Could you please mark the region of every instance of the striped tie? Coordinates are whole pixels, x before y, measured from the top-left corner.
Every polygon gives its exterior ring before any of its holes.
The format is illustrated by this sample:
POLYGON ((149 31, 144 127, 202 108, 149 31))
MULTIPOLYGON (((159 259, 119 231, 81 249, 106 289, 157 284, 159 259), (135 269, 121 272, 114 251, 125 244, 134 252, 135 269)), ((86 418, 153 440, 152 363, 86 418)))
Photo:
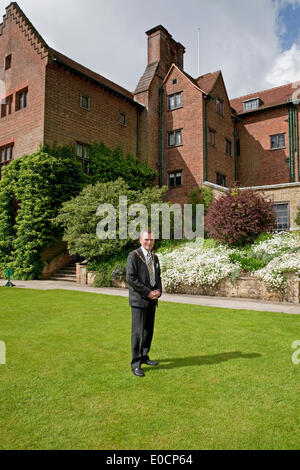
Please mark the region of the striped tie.
POLYGON ((153 261, 152 257, 151 252, 148 252, 146 258, 146 260, 148 267, 150 279, 150 283, 151 287, 154 287, 155 285, 155 277, 153 261))

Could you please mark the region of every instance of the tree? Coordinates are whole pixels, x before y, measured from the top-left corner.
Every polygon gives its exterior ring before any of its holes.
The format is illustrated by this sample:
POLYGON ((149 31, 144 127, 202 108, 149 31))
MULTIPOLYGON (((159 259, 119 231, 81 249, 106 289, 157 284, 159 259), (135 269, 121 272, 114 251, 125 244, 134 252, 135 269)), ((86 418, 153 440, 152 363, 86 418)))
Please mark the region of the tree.
POLYGON ((242 246, 253 241, 257 235, 264 231, 272 231, 275 223, 275 214, 272 202, 266 200, 259 194, 251 190, 244 190, 234 189, 227 192, 213 203, 205 219, 205 225, 210 237, 229 244, 230 245, 242 246))
MULTIPOLYGON (((147 208, 149 215, 151 204, 161 204, 163 195, 167 188, 147 188, 142 191, 135 191, 129 188, 129 186, 121 177, 117 181, 104 183, 98 183, 85 187, 79 195, 63 205, 54 221, 57 226, 63 227, 64 231, 63 239, 68 243, 68 248, 71 254, 78 254, 85 257, 90 260, 105 256, 105 257, 117 254, 130 245, 136 246, 136 241, 132 240, 128 236, 123 239, 120 236, 119 204, 120 200, 120 196, 127 199, 128 207, 133 204, 142 204, 147 208), (106 213, 102 213, 103 218, 97 214, 97 208, 110 204, 112 215, 112 226, 114 226, 114 218, 116 222, 115 229, 111 233, 111 238, 101 239, 97 236, 97 227, 100 221, 106 218, 106 213)), ((136 218, 127 216, 126 219, 126 226, 136 218)))

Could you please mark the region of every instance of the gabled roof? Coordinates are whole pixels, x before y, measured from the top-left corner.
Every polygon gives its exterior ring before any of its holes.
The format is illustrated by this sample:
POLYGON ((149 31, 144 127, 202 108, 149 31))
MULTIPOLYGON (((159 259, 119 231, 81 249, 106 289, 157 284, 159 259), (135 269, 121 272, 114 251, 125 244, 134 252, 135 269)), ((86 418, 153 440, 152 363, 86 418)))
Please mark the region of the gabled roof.
POLYGON ((47 57, 48 52, 48 48, 47 44, 42 37, 34 27, 16 2, 11 2, 7 8, 6 6, 6 13, 3 17, 3 22, 0 26, 0 36, 2 35, 7 21, 9 17, 12 17, 15 21, 17 25, 23 32, 25 36, 37 52, 43 58, 47 57))
POLYGON ((76 62, 63 54, 49 47, 49 54, 54 62, 57 62, 66 67, 71 69, 76 72, 80 75, 93 81, 97 84, 101 86, 108 91, 113 92, 117 95, 122 99, 128 100, 138 106, 143 106, 138 103, 134 101, 134 96, 131 92, 120 86, 111 81, 76 62))
POLYGON ((206 94, 204 90, 200 88, 200 87, 194 78, 192 77, 186 72, 179 68, 176 64, 172 64, 163 82, 163 84, 167 81, 173 69, 175 68, 181 73, 190 81, 193 86, 203 93, 206 94))
POLYGON ((297 95, 297 90, 299 86, 295 87, 295 83, 290 83, 288 84, 261 91, 242 96, 238 98, 233 99, 230 101, 231 105, 235 110, 239 114, 245 114, 251 112, 256 112, 259 110, 266 109, 270 107, 278 106, 286 104, 292 100, 292 95, 296 92, 296 99, 298 99, 300 95, 297 95), (243 102, 249 100, 254 99, 259 98, 262 102, 258 108, 244 112, 243 102))
POLYGON ((84 78, 92 81, 96 84, 99 85, 107 91, 116 95, 121 99, 125 99, 136 106, 143 107, 142 105, 134 101, 134 96, 131 92, 100 75, 83 66, 61 53, 49 47, 42 37, 29 20, 16 2, 11 2, 9 6, 6 9, 6 13, 3 18, 3 22, 0 26, 0 36, 2 35, 7 21, 9 17, 12 17, 15 21, 18 27, 23 31, 24 35, 31 43, 33 47, 42 58, 48 57, 52 59, 55 63, 59 63, 64 66, 69 68, 84 78))
POLYGON ((206 93, 210 93, 212 90, 221 72, 220 70, 217 71, 212 73, 208 73, 196 78, 196 81, 200 88, 202 88, 206 93))

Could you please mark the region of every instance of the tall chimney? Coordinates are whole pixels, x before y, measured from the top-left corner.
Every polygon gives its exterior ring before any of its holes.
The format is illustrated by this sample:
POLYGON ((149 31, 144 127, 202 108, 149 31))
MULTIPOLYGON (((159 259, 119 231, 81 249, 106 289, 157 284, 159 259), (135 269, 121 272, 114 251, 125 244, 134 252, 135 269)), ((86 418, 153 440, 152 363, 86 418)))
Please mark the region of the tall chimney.
POLYGON ((183 58, 185 51, 185 47, 180 43, 175 41, 166 29, 161 25, 160 25, 146 32, 148 36, 148 65, 155 62, 159 62, 159 73, 163 76, 165 76, 173 63, 183 70, 184 61, 183 58))

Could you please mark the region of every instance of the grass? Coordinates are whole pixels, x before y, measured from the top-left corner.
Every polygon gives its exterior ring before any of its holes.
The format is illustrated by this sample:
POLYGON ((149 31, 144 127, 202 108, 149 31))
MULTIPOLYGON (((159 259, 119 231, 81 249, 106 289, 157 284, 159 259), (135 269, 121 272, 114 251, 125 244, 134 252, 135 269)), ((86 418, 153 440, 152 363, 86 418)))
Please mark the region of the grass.
POLYGON ((130 329, 131 317, 127 299, 88 293, 64 291, 43 291, 0 288, 0 340, 6 343, 7 352, 6 365, 0 365, 0 449, 157 449, 161 450, 226 449, 299 449, 300 401, 300 366, 292 363, 292 343, 299 338, 300 316, 294 315, 214 308, 161 302, 158 310, 151 357, 161 362, 157 368, 144 367, 146 377, 141 379, 132 375, 130 368, 130 329))

